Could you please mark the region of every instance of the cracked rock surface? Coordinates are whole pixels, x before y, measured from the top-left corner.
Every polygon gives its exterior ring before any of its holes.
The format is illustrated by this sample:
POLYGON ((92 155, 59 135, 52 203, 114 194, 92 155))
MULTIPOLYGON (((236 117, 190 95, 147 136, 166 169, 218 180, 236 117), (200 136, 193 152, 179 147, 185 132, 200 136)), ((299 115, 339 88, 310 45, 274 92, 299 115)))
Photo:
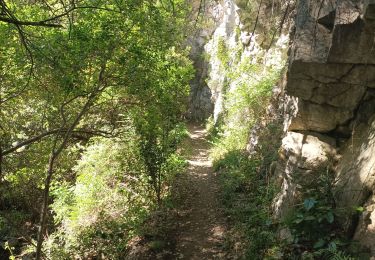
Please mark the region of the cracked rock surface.
POLYGON ((290 53, 287 77, 286 92, 294 102, 289 110, 293 112, 293 116, 288 119, 288 127, 280 152, 281 153, 276 172, 282 185, 282 190, 275 201, 275 215, 281 217, 286 214, 297 198, 296 188, 301 180, 313 182, 317 169, 332 167, 336 174, 336 202, 340 207, 351 208, 361 206, 368 206, 358 221, 354 221, 348 217, 341 220, 346 231, 352 230, 351 236, 359 240, 361 245, 369 247, 374 257, 375 231, 372 221, 375 211, 375 170, 375 19, 375 0, 347 0, 329 1, 302 0, 298 1, 295 23, 295 33, 290 53))

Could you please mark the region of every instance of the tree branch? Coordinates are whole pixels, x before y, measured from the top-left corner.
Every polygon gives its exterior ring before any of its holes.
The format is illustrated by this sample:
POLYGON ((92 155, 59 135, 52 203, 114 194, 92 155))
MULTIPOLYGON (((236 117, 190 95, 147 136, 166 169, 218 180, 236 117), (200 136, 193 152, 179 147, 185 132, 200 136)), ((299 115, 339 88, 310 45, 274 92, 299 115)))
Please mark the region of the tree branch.
POLYGON ((38 26, 47 27, 58 28, 62 28, 63 26, 59 24, 45 23, 47 22, 41 21, 35 21, 37 22, 29 21, 22 21, 15 19, 0 16, 0 21, 13 24, 15 25, 19 25, 24 26, 22 25, 29 26, 38 26))
POLYGON ((104 75, 106 68, 106 60, 102 65, 99 74, 98 83, 96 87, 93 91, 87 98, 86 102, 77 115, 70 126, 66 131, 63 137, 61 142, 58 147, 56 146, 57 138, 55 140, 54 146, 51 153, 48 165, 47 176, 45 180, 45 186, 43 194, 43 200, 41 214, 40 223, 37 238, 36 256, 36 260, 40 260, 42 255, 43 235, 46 229, 46 224, 48 207, 49 203, 48 201, 49 193, 50 186, 54 171, 54 165, 60 154, 63 151, 76 127, 79 123, 81 119, 90 108, 99 94, 105 89, 104 82, 104 75))
POLYGON ((252 39, 255 34, 256 29, 258 24, 260 13, 261 8, 263 3, 263 0, 261 0, 258 7, 257 14, 253 29, 252 34, 250 36, 249 44, 251 44, 252 39))
MULTIPOLYGON (((23 147, 33 143, 37 142, 46 137, 49 136, 59 133, 65 133, 69 130, 65 129, 55 129, 43 133, 29 139, 25 140, 10 148, 6 150, 1 151, 1 157, 3 157, 10 154, 23 147)), ((73 133, 84 134, 91 136, 95 136, 110 137, 114 135, 110 132, 99 130, 78 129, 71 132, 73 133)))
POLYGON ((0 21, 16 25, 17 26, 39 26, 44 27, 59 28, 63 28, 63 25, 54 23, 49 23, 51 22, 68 15, 72 12, 79 9, 91 9, 102 10, 110 12, 122 13, 121 11, 110 9, 111 8, 92 6, 74 6, 70 8, 65 10, 66 11, 62 13, 46 19, 45 20, 37 21, 22 21, 17 19, 10 11, 3 0, 0 0, 0 3, 4 12, 0 14, 0 21))
POLYGON ((2 155, 3 157, 27 145, 38 141, 42 139, 47 136, 55 134, 61 131, 61 129, 55 129, 43 133, 31 138, 21 142, 14 146, 6 150, 4 150, 2 151, 2 155))

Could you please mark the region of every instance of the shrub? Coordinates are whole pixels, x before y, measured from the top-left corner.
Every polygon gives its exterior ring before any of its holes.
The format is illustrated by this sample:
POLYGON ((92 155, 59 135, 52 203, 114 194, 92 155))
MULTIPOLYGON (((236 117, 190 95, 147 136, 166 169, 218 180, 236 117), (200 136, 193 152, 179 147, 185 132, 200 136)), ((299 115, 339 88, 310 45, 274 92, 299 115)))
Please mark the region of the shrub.
MULTIPOLYGON (((146 171, 144 162, 139 149, 138 136, 134 133, 129 132, 120 139, 111 139, 99 138, 95 139, 88 145, 74 169, 77 175, 74 186, 66 182, 53 186, 53 194, 54 200, 51 207, 54 214, 54 219, 58 228, 49 238, 46 242, 46 253, 52 259, 71 259, 77 256, 87 258, 100 256, 112 259, 124 259, 128 246, 128 242, 134 237, 142 234, 142 226, 152 211, 157 208, 153 189, 150 184, 150 178, 146 171)), ((175 175, 183 170, 187 162, 174 153, 170 153, 160 168, 164 177, 162 181, 162 198, 167 197, 169 190, 169 184, 175 175)), ((173 140, 180 138, 184 128, 180 129, 173 140)))
POLYGON ((350 242, 345 237, 337 219, 343 212, 336 207, 333 194, 334 178, 334 173, 327 168, 318 170, 314 173, 316 177, 313 182, 309 181, 299 181, 303 184, 298 188, 301 195, 301 202, 295 206, 288 217, 286 217, 283 224, 291 231, 292 237, 292 243, 286 245, 284 250, 286 255, 290 257, 294 257, 302 255, 309 255, 314 259, 318 258, 337 259, 351 259, 347 254, 342 251, 349 247, 350 242))
POLYGON ((74 186, 67 184, 55 186, 53 190, 54 201, 52 207, 55 217, 56 224, 60 224, 58 230, 47 241, 47 251, 52 259, 71 259, 75 254, 88 256, 103 255, 116 259, 125 251, 127 243, 145 219, 150 209, 154 207, 152 201, 147 178, 144 174, 144 167, 137 148, 136 142, 129 140, 115 140, 99 138, 92 142, 84 152, 75 169, 77 176, 74 186))
POLYGON ((223 200, 227 213, 235 227, 235 231, 241 236, 244 241, 242 254, 248 259, 264 259, 269 249, 276 243, 275 228, 272 223, 270 207, 276 191, 275 187, 272 183, 268 183, 266 172, 260 171, 261 161, 254 159, 249 159, 246 153, 238 151, 232 151, 225 156, 216 166, 220 171, 220 176, 223 192, 223 200))

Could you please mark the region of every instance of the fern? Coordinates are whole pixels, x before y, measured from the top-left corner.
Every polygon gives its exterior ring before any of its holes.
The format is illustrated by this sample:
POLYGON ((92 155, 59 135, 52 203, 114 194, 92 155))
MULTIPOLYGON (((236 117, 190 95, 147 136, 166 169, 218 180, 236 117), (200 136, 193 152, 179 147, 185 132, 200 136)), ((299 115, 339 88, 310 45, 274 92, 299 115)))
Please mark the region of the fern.
POLYGON ((356 259, 350 256, 346 253, 342 251, 337 251, 333 253, 333 255, 328 259, 333 260, 354 260, 356 259))
POLYGON ((319 250, 318 250, 313 253, 315 257, 318 257, 318 259, 333 260, 356 260, 358 259, 351 256, 347 253, 336 248, 324 248, 319 250))
POLYGON ((335 249, 329 248, 331 249, 325 249, 324 252, 325 250, 324 254, 327 255, 327 259, 332 260, 354 260, 356 259, 352 257, 348 254, 342 251, 335 249))

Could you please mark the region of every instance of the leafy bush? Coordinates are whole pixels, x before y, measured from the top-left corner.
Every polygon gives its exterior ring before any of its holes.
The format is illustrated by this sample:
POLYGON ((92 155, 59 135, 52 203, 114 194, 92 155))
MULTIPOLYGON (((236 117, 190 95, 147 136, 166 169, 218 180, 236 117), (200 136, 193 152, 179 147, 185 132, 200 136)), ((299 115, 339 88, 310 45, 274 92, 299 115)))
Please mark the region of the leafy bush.
MULTIPOLYGON (((126 254, 129 240, 138 235, 142 235, 142 224, 157 207, 153 191, 139 147, 139 139, 135 132, 128 132, 120 139, 113 139, 97 138, 93 140, 83 153, 75 168, 77 176, 74 186, 68 183, 56 183, 53 189, 54 200, 52 207, 55 222, 59 227, 49 238, 46 242, 46 250, 49 257, 53 259, 71 259, 78 255, 87 258, 100 256, 112 259, 123 259, 126 254)), ((174 153, 170 153, 168 157, 161 167, 164 178, 162 182, 162 194, 163 198, 169 194, 169 184, 175 175, 184 169, 186 161, 174 153)), ((181 138, 185 128, 180 128, 174 140, 181 138)))
POLYGON ((225 98, 226 108, 221 125, 216 125, 216 130, 211 130, 211 132, 216 131, 216 138, 213 139, 214 147, 211 152, 211 155, 214 160, 218 160, 224 156, 227 153, 234 150, 242 150, 246 147, 250 132, 250 129, 255 125, 257 121, 262 119, 266 111, 266 106, 269 102, 273 88, 280 75, 280 69, 271 69, 267 71, 258 79, 259 76, 254 76, 259 72, 259 68, 252 64, 251 70, 246 72, 248 76, 242 76, 240 77, 236 88, 226 94, 225 98), (252 76, 255 77, 250 82, 248 77, 252 76))
POLYGON ((271 205, 274 197, 278 191, 277 186, 273 183, 271 172, 272 164, 277 157, 277 147, 279 147, 281 139, 281 129, 273 124, 269 124, 262 132, 259 137, 259 145, 258 153, 250 158, 248 153, 242 149, 232 149, 225 154, 214 161, 214 168, 219 171, 223 195, 222 199, 233 226, 235 235, 228 238, 229 247, 233 247, 238 244, 238 240, 243 241, 240 247, 239 257, 247 259, 274 259, 281 254, 281 248, 278 244, 277 235, 277 224, 273 223, 271 205))
POLYGON ((343 259, 351 259, 348 255, 342 251, 348 248, 349 242, 345 237, 337 220, 339 215, 343 213, 340 209, 336 208, 334 197, 332 192, 334 183, 334 174, 328 168, 315 171, 315 181, 299 181, 303 184, 298 188, 301 195, 301 203, 296 205, 289 216, 284 221, 284 225, 291 231, 292 237, 292 243, 285 246, 285 253, 290 257, 294 257, 302 255, 309 255, 314 258, 343 259), (336 258, 340 256, 346 256, 342 258, 336 258))
POLYGON ((144 167, 137 148, 136 142, 131 141, 132 135, 123 141, 99 138, 93 141, 84 152, 75 169, 78 175, 74 186, 68 184, 55 186, 53 191, 54 199, 52 206, 57 224, 61 224, 60 228, 52 235, 47 243, 49 255, 54 259, 59 259, 65 254, 67 259, 72 258, 75 254, 88 256, 102 254, 112 258, 118 258, 125 251, 127 243, 145 218, 150 210, 154 207, 148 185, 147 177, 144 173, 144 167))
POLYGON ((235 230, 242 238, 245 242, 242 246, 243 253, 246 259, 264 259, 269 249, 276 243, 275 228, 272 224, 270 206, 276 191, 275 187, 272 183, 268 183, 267 173, 260 171, 261 161, 253 159, 249 159, 247 154, 239 151, 232 151, 225 156, 216 166, 220 171, 220 177, 223 190, 223 201, 228 215, 235 226, 235 230))
POLYGON ((225 70, 228 69, 229 64, 230 60, 229 51, 224 38, 223 37, 219 37, 218 39, 217 46, 217 57, 225 70))

